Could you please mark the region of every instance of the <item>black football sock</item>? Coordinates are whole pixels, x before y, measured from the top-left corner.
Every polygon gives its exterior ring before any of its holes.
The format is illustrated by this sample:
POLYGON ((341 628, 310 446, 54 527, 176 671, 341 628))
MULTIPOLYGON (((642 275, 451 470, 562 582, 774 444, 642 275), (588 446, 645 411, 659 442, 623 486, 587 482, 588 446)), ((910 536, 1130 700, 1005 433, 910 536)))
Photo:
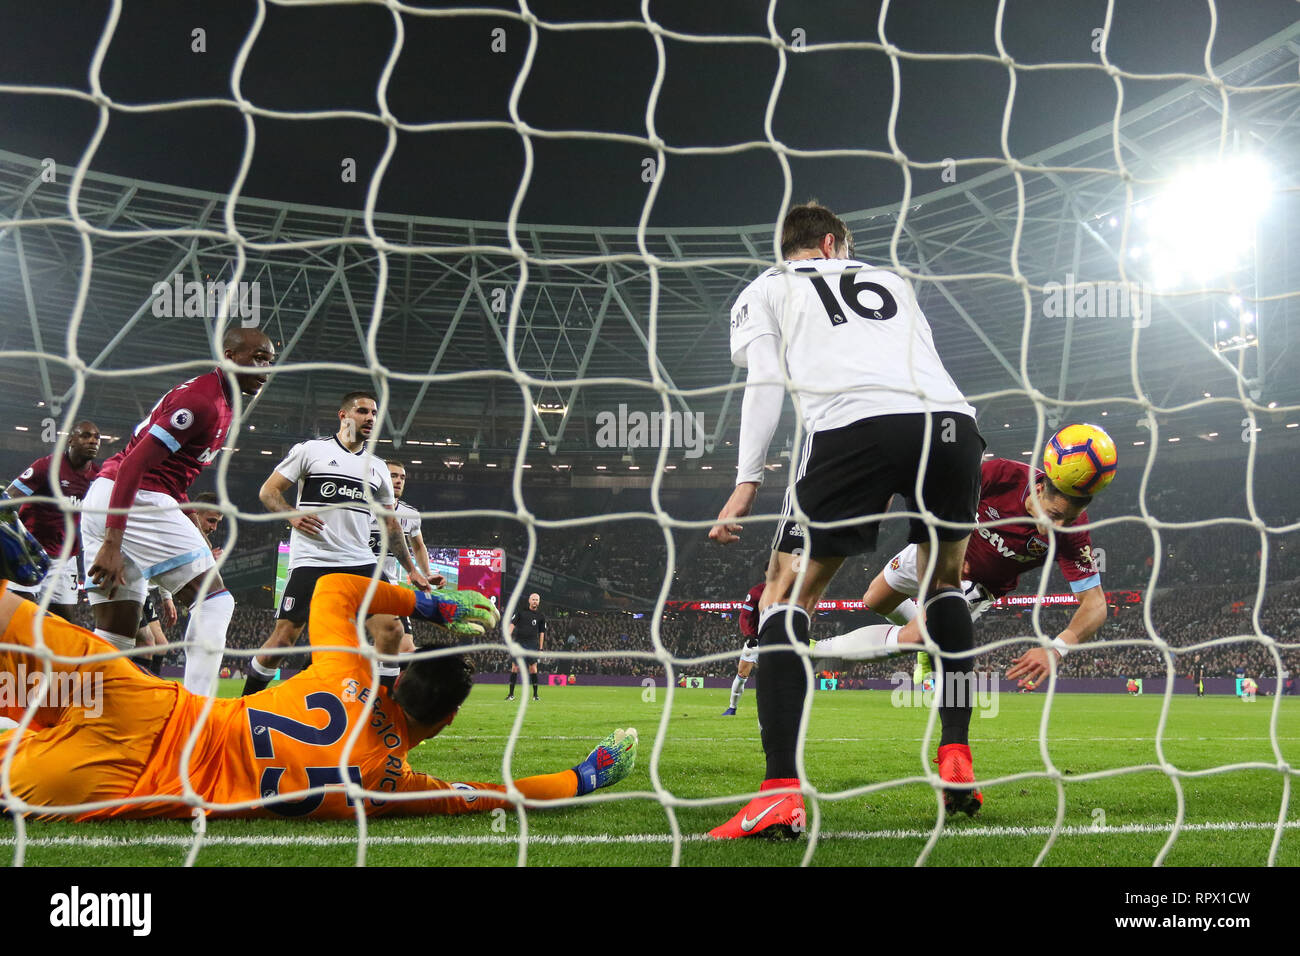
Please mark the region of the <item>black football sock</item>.
POLYGON ((946 588, 937 592, 925 602, 926 623, 933 639, 940 647, 943 676, 939 712, 942 729, 940 745, 969 743, 969 730, 975 693, 973 663, 973 657, 949 658, 948 654, 971 650, 974 646, 973 627, 968 604, 962 591, 955 588, 946 588))
POLYGON ((144 659, 145 666, 150 672, 156 676, 161 676, 161 670, 162 658, 155 656, 151 656, 144 659))
POLYGON ((266 689, 274 678, 276 668, 267 669, 263 667, 255 657, 250 659, 250 667, 241 696, 249 696, 266 689))
POLYGON ((517 679, 517 673, 512 672, 510 676, 508 696, 514 696, 517 679))
POLYGON ((760 657, 761 676, 756 689, 756 705, 766 759, 766 779, 787 779, 797 777, 796 758, 796 742, 808 684, 802 661, 792 645, 787 625, 787 619, 797 641, 807 645, 810 625, 808 613, 796 605, 792 614, 787 613, 791 605, 775 605, 767 610, 759 634, 760 647, 780 647, 786 650, 762 653, 760 657))

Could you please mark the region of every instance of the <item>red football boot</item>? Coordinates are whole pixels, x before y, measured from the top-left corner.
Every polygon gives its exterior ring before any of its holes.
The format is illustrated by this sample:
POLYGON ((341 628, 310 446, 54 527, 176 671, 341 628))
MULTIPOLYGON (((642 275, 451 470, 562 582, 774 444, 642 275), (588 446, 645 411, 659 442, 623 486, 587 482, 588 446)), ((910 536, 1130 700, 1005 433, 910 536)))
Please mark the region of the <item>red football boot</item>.
MULTIPOLYGON (((953 783, 975 783, 971 753, 968 745, 954 743, 940 747, 935 762, 939 764, 939 775, 943 781, 953 783)), ((948 813, 964 812, 969 816, 974 816, 982 806, 982 793, 976 789, 944 789, 944 805, 948 813)))
MULTIPOLYGON (((749 802, 747 806, 725 823, 711 830, 709 835, 716 839, 732 839, 748 837, 762 837, 771 839, 790 840, 796 839, 806 828, 805 805, 801 794, 795 793, 772 796, 760 795, 749 802)), ((760 787, 761 791, 799 787, 798 778, 765 780, 760 787)))

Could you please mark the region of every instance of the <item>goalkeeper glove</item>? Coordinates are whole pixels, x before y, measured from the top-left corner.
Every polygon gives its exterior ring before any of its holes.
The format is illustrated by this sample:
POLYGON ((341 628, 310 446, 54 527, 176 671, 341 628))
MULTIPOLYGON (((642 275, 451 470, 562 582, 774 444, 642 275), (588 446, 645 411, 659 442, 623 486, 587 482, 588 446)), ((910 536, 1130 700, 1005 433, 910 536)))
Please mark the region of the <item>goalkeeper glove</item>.
POLYGON ((425 619, 442 626, 458 636, 480 637, 497 626, 500 618, 499 611, 489 598, 476 590, 433 590, 428 593, 417 591, 415 613, 425 619))

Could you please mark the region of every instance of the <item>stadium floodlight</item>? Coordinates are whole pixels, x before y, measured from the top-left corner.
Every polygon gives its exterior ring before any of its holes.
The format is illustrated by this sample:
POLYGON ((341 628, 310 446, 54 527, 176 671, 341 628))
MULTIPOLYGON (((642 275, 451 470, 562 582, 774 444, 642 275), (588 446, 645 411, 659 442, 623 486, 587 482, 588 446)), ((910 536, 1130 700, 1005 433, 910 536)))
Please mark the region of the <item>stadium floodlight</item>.
POLYGON ((1147 250, 1152 267, 1152 279, 1159 288, 1187 282, 1203 285, 1218 276, 1229 274, 1245 266, 1255 247, 1255 225, 1267 207, 1272 190, 1269 167, 1258 156, 1242 153, 1189 166, 1174 176, 1167 188, 1141 207, 1147 250))

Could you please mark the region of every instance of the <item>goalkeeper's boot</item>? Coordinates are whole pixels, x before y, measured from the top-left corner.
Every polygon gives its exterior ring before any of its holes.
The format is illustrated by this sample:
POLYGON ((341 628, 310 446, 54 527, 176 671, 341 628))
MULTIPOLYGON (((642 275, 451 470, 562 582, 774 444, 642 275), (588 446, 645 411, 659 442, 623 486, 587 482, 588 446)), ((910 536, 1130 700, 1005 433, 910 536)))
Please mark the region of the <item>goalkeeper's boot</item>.
POLYGON ((934 671, 933 661, 929 653, 923 650, 917 653, 917 657, 913 673, 913 684, 916 686, 923 686, 926 680, 932 676, 934 671))
POLYGON ((583 795, 619 782, 630 773, 635 764, 638 740, 637 731, 633 728, 615 730, 599 743, 583 762, 573 768, 578 778, 578 795, 583 795))
POLYGON ((23 587, 33 587, 44 579, 49 569, 49 559, 42 547, 24 527, 16 515, 16 506, 0 508, 0 577, 23 587))
POLYGON ((733 707, 729 707, 723 712, 722 716, 736 716, 736 709, 733 707))
POLYGON ((500 619, 500 612, 489 598, 477 591, 445 589, 428 592, 416 591, 415 614, 436 624, 443 626, 452 633, 460 636, 474 638, 480 637, 496 627, 500 619))
MULTIPOLYGON (((737 814, 724 824, 711 830, 709 835, 716 839, 732 839, 748 837, 761 837, 779 840, 795 840, 807 828, 803 796, 797 793, 774 796, 766 796, 761 793, 737 814)), ((759 790, 786 789, 800 786, 797 778, 765 780, 759 790)))
MULTIPOLYGON (((975 782, 972 759, 969 745, 954 743, 940 747, 935 762, 939 764, 939 776, 945 783, 971 784, 975 782)), ((944 788, 944 802, 947 813, 952 814, 963 812, 970 816, 974 816, 982 806, 982 793, 977 789, 955 789, 944 788)))

